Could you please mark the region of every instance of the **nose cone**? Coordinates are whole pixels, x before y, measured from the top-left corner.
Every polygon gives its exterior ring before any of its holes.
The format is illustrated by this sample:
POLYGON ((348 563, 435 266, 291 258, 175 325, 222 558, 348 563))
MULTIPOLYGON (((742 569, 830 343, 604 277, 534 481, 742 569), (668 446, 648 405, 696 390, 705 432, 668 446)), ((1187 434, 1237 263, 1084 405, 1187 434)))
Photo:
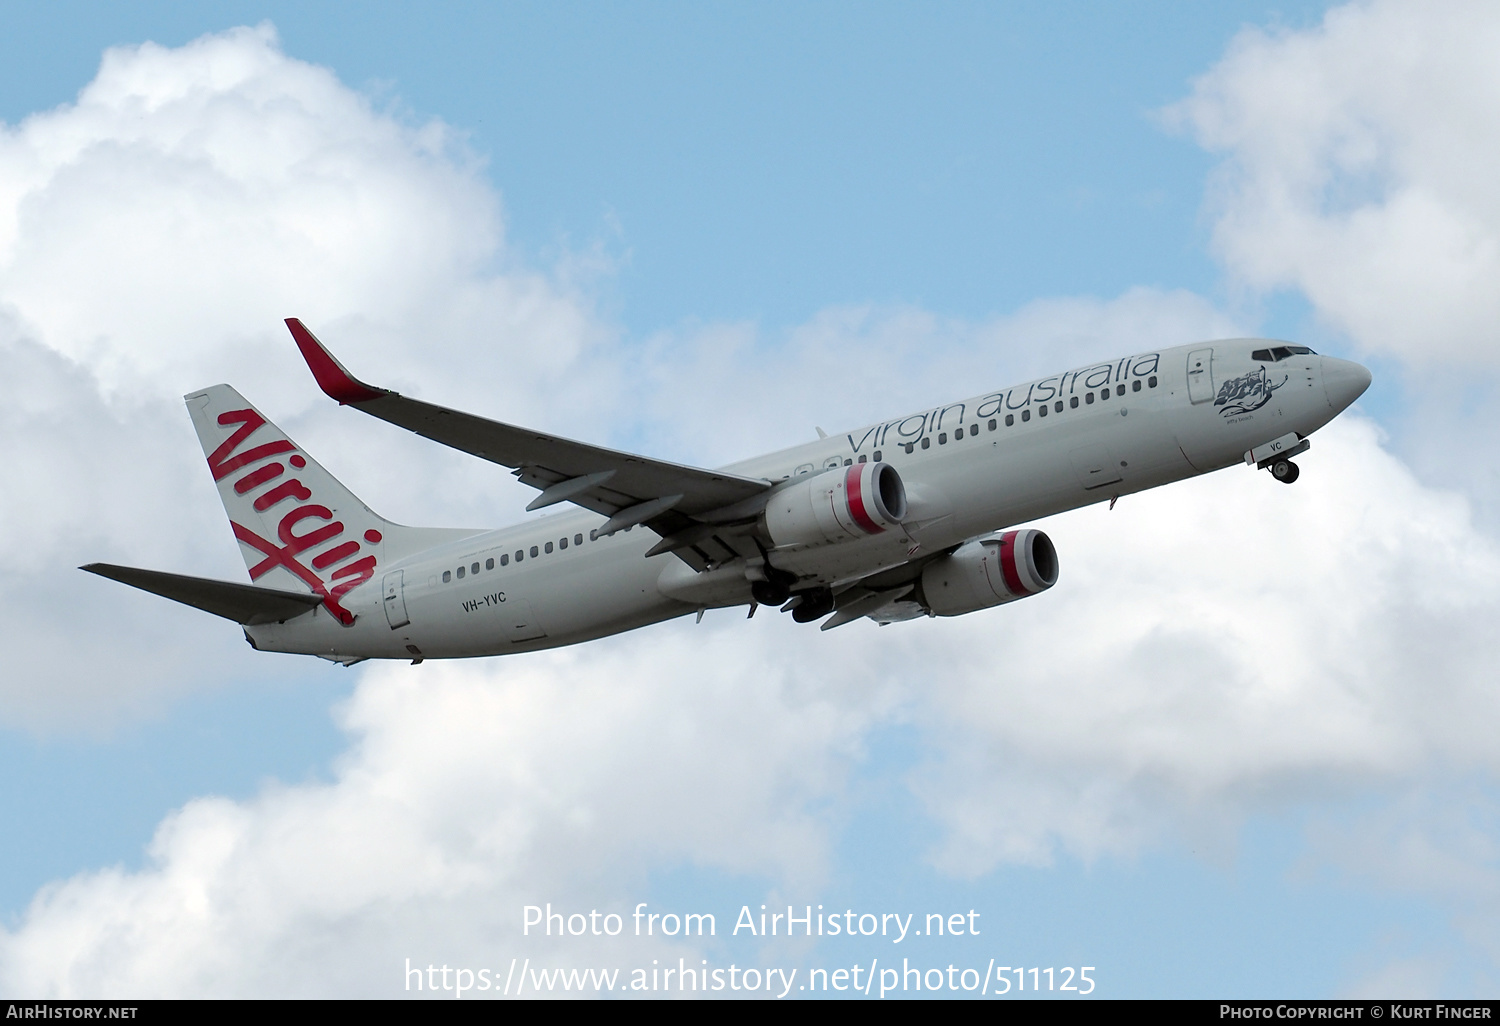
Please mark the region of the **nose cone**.
POLYGON ((1322 357, 1323 368, 1322 377, 1329 405, 1336 411, 1343 411, 1367 390, 1372 380, 1371 372, 1359 363, 1328 357, 1322 357))

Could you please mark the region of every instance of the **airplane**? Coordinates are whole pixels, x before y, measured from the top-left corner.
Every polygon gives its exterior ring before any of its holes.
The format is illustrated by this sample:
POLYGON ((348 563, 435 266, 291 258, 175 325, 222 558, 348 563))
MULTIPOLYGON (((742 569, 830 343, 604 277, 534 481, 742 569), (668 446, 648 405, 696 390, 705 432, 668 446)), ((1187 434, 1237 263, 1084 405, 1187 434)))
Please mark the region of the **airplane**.
POLYGON ((1059 558, 1049 537, 1028 522, 1243 463, 1290 485, 1313 433, 1351 405, 1372 382, 1365 366, 1267 338, 1218 340, 1121 357, 869 425, 711 471, 621 452, 434 405, 356 380, 296 317, 285 321, 319 388, 339 403, 504 467, 539 493, 525 509, 566 508, 511 527, 481 531, 401 526, 378 516, 227 384, 214 385, 184 398, 250 576, 248 585, 93 562, 82 569, 236 621, 256 650, 313 655, 347 665, 371 658, 423 660, 501 655, 570 645, 717 608, 773 606, 827 630, 865 617, 881 625, 927 616, 958 616, 1036 595, 1058 582, 1059 558))

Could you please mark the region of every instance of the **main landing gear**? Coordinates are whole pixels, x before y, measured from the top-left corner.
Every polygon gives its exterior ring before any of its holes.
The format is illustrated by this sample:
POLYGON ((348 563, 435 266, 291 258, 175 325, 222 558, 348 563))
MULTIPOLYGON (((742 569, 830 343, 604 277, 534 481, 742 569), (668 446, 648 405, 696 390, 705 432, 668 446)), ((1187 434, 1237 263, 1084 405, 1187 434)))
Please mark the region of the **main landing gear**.
POLYGON ((783 612, 789 611, 796 622, 805 623, 820 619, 835 610, 836 600, 833 591, 825 586, 806 587, 794 593, 791 589, 800 582, 795 574, 763 564, 759 570, 764 579, 751 581, 752 611, 760 605, 780 607, 783 612))
POLYGON ((796 575, 769 567, 765 567, 766 579, 753 581, 751 585, 751 593, 754 600, 761 605, 779 606, 788 601, 791 595, 791 588, 797 581, 796 575))
POLYGON ((1289 459, 1279 459, 1272 463, 1270 468, 1273 478, 1285 484, 1290 484, 1296 481, 1300 474, 1300 467, 1289 459))
POLYGON ((820 619, 834 611, 836 603, 832 590, 826 587, 820 587, 798 593, 792 597, 796 600, 795 605, 788 603, 794 621, 798 623, 808 623, 820 619))

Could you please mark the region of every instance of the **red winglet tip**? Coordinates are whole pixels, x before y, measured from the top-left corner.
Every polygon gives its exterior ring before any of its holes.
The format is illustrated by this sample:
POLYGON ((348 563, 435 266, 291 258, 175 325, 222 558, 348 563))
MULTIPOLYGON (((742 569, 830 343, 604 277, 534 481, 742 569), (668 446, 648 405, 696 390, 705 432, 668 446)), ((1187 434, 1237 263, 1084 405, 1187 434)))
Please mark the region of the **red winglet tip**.
POLYGON ((370 387, 353 378, 297 318, 287 318, 285 322, 320 388, 330 397, 342 404, 358 403, 378 398, 387 393, 370 387))

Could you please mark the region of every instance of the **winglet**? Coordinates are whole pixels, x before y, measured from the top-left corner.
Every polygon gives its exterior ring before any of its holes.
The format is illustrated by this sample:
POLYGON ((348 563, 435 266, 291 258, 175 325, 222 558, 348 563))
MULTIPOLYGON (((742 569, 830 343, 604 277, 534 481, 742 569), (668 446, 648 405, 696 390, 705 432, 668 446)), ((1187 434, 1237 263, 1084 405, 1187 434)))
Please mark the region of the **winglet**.
POLYGON ((355 379, 297 318, 287 318, 285 322, 320 388, 329 396, 342 405, 367 401, 391 394, 385 390, 373 388, 355 379))

